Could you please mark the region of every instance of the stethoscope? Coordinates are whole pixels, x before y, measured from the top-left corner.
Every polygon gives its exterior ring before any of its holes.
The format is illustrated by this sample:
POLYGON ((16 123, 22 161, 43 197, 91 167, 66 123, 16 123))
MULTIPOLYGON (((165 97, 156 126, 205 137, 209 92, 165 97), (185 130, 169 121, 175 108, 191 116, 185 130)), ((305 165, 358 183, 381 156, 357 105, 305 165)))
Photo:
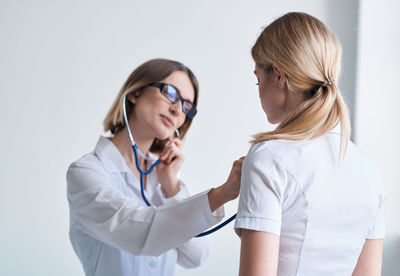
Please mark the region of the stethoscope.
MULTIPOLYGON (((142 199, 143 199, 147 206, 152 206, 145 196, 144 187, 144 176, 150 174, 157 165, 161 162, 159 159, 155 159, 145 156, 138 147, 135 142, 132 135, 128 122, 126 111, 126 96, 124 96, 123 101, 123 112, 125 124, 127 128, 130 140, 131 140, 133 152, 134 152, 136 166, 140 174, 140 186, 142 199), (138 155, 149 161, 153 163, 148 170, 144 170, 140 167, 138 155)), ((199 234, 194 237, 202 237, 210 234, 218 230, 226 225, 232 221, 236 218, 236 214, 231 217, 217 226, 205 232, 199 234)), ((177 136, 179 136, 179 133, 176 129, 177 136)))

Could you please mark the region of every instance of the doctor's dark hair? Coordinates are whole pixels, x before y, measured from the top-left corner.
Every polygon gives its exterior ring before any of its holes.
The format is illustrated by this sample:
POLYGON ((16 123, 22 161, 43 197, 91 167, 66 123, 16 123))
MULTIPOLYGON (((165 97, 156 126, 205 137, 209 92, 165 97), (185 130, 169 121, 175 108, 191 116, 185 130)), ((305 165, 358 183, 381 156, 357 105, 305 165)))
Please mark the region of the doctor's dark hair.
MULTIPOLYGON (((176 71, 182 71, 186 73, 192 84, 195 92, 193 104, 197 107, 199 91, 199 85, 196 77, 190 69, 181 63, 176 61, 165 59, 152 59, 142 64, 132 72, 120 90, 103 123, 105 132, 109 131, 114 135, 121 131, 125 126, 122 109, 124 96, 132 93, 135 95, 139 95, 148 84, 159 82, 167 77, 172 73, 176 71)), ((157 154, 162 152, 168 141, 168 139, 163 140, 155 139, 150 149, 150 152, 157 154)), ((184 123, 179 129, 179 138, 183 139, 191 124, 192 119, 186 116, 184 123)), ((127 100, 126 105, 127 116, 129 116, 134 108, 134 104, 127 100)))
POLYGON ((273 65, 281 69, 286 76, 286 84, 289 92, 303 93, 303 101, 282 120, 275 130, 257 134, 253 136, 252 144, 264 141, 277 139, 298 140, 304 140, 319 137, 340 123, 341 131, 340 155, 346 151, 348 140, 350 136, 350 123, 348 111, 337 85, 341 63, 342 48, 338 39, 321 21, 314 17, 304 13, 293 12, 284 15, 274 21, 262 31, 251 50, 252 57, 257 65, 264 69, 264 74, 269 74, 273 65))

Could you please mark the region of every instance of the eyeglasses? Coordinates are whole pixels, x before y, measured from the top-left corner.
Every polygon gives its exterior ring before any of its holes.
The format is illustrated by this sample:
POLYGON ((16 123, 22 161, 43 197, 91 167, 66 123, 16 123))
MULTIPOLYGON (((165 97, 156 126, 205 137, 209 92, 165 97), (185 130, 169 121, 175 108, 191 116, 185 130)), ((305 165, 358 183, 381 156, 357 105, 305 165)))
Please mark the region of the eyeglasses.
POLYGON ((191 102, 183 98, 180 94, 177 88, 170 84, 164 83, 153 83, 148 86, 151 86, 159 88, 162 95, 164 96, 174 104, 180 101, 182 101, 182 110, 186 115, 188 117, 193 119, 197 112, 196 106, 191 102))

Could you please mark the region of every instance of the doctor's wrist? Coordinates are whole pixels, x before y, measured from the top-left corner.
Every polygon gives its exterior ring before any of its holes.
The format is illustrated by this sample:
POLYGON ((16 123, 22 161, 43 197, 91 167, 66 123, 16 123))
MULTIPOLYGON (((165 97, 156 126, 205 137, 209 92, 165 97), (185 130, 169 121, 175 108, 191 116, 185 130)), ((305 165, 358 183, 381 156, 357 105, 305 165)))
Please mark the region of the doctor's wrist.
POLYGON ((230 200, 226 198, 226 195, 223 190, 223 186, 220 186, 216 188, 212 188, 208 193, 208 198, 211 211, 213 212, 230 200))
POLYGON ((176 180, 176 183, 172 185, 161 185, 161 189, 163 193, 166 198, 169 198, 174 196, 180 192, 180 187, 179 180, 176 180))

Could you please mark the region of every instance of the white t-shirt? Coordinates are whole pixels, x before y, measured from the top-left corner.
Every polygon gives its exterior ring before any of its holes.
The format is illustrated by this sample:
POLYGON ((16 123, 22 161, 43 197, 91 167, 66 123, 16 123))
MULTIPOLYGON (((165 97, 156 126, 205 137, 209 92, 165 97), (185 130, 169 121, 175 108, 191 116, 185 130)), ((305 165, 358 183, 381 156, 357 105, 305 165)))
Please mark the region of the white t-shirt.
POLYGON ((186 268, 196 267, 203 263, 209 254, 209 247, 206 238, 190 238, 216 224, 225 214, 222 206, 213 215, 209 206, 207 192, 190 197, 185 186, 181 181, 181 191, 175 196, 171 198, 166 198, 161 190, 155 170, 147 176, 146 194, 148 199, 154 206, 148 208, 141 197, 140 183, 126 164, 124 159, 112 142, 104 137, 100 137, 95 150, 70 165, 67 174, 67 191, 70 210, 70 238, 72 245, 82 264, 86 275, 101 276, 147 275, 168 276, 173 275, 176 263, 186 268))
POLYGON ((350 141, 343 160, 338 164, 340 137, 339 130, 335 129, 318 138, 302 141, 275 140, 258 143, 251 148, 243 164, 240 197, 235 229, 239 237, 242 228, 272 233, 280 236, 278 275, 352 275, 365 240, 383 238, 385 233, 384 213, 383 206, 385 195, 380 173, 375 163, 350 141))

